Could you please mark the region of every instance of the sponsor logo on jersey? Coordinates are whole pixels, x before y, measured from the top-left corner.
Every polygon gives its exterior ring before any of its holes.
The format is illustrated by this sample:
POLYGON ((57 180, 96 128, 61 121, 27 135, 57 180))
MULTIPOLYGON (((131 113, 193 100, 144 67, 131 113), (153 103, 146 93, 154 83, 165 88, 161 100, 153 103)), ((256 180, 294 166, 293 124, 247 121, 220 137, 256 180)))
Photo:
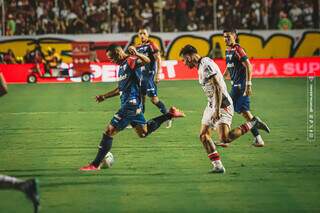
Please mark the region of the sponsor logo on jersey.
POLYGON ((234 63, 227 63, 227 68, 229 68, 234 67, 234 63))
POLYGON ((125 75, 120 75, 119 77, 119 81, 125 80, 128 76, 127 74, 123 74, 125 75))
POLYGON ((230 58, 228 59, 231 60, 233 55, 233 54, 226 54, 226 57, 230 58))

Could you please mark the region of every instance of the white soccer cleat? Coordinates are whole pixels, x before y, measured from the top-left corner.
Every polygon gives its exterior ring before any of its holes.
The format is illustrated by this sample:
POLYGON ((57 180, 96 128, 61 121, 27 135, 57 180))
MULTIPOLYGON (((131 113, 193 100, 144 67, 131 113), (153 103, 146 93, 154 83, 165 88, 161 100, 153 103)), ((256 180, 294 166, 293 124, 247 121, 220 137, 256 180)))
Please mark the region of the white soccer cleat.
POLYGON ((172 119, 170 120, 168 120, 166 124, 166 128, 171 128, 172 126, 172 119))
POLYGON ((254 138, 253 146, 258 147, 264 147, 264 142, 261 136, 262 135, 258 135, 258 136, 254 138))
POLYGON ((225 173, 226 171, 221 161, 219 160, 214 161, 212 163, 213 167, 211 171, 209 172, 212 173, 225 173))

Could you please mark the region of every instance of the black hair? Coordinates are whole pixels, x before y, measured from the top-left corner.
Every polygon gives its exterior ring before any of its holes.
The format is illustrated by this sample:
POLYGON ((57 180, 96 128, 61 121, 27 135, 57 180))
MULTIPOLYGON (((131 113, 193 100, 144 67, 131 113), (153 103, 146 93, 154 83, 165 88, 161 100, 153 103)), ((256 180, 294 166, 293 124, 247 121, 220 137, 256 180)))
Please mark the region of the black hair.
POLYGON ((186 55, 187 54, 192 54, 197 53, 197 49, 191 45, 187 44, 189 45, 184 46, 181 50, 179 55, 182 56, 186 55))
POLYGON ((223 33, 229 32, 237 34, 237 30, 233 28, 225 28, 223 31, 223 33))
POLYGON ((235 42, 238 43, 239 43, 239 38, 238 37, 237 30, 234 28, 226 28, 223 30, 223 34, 224 33, 230 32, 235 34, 235 42))
POLYGON ((112 52, 110 53, 116 52, 114 51, 120 47, 121 46, 114 44, 112 44, 108 46, 106 50, 108 52, 112 52))

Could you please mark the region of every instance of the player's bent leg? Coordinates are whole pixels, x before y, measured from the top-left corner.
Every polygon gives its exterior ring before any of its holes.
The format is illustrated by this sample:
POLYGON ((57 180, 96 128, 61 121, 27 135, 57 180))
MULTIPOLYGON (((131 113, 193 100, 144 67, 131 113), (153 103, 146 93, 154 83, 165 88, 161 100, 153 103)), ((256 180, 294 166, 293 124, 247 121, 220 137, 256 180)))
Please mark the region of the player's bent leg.
POLYGON ((150 119, 147 123, 147 135, 151 134, 153 132, 158 129, 161 125, 163 123, 166 121, 171 120, 169 119, 176 118, 185 117, 185 114, 180 110, 175 107, 171 107, 168 112, 160 116, 150 119))
POLYGON ((98 151, 96 156, 95 158, 90 164, 80 168, 81 171, 93 171, 100 170, 100 165, 102 162, 106 154, 110 151, 112 146, 113 136, 118 132, 116 128, 111 124, 109 124, 105 132, 102 137, 101 141, 98 147, 98 151))
POLYGON ((228 125, 224 123, 220 123, 216 128, 218 135, 218 136, 220 143, 216 143, 216 145, 224 147, 228 147, 229 146, 228 143, 232 142, 229 139, 229 134, 230 130, 229 125, 228 125))
POLYGON ((211 171, 209 172, 216 173, 223 173, 225 172, 225 168, 223 166, 222 162, 221 162, 219 154, 213 141, 211 137, 211 133, 210 128, 208 125, 202 125, 201 128, 199 137, 202 144, 207 153, 208 157, 209 158, 211 162, 213 167, 211 171))
POLYGON ((150 98, 151 102, 156 106, 157 106, 162 114, 164 114, 168 112, 168 111, 164 103, 160 100, 159 100, 158 96, 153 96, 151 97, 150 98))
POLYGON ((146 95, 142 95, 142 112, 145 113, 145 105, 146 99, 146 95))
MULTIPOLYGON (((164 114, 168 112, 166 107, 164 103, 160 100, 159 100, 158 96, 152 96, 154 97, 149 97, 151 98, 151 102, 156 106, 157 106, 162 114, 164 114)), ((171 119, 167 121, 166 128, 171 128, 172 126, 172 119, 171 119)))
POLYGON ((221 138, 222 143, 230 143, 235 140, 241 136, 245 134, 249 131, 254 127, 256 127, 259 129, 268 130, 268 128, 265 123, 260 120, 259 118, 255 117, 250 121, 249 121, 230 131, 228 133, 227 129, 230 127, 227 124, 221 123, 218 128, 219 134, 220 140, 221 138))
POLYGON ((136 125, 134 128, 137 134, 140 138, 142 138, 146 137, 148 132, 147 125, 145 124, 143 125, 136 125))
MULTIPOLYGON (((257 128, 255 127, 251 129, 251 133, 253 134, 254 138, 254 139, 252 146, 253 145, 256 147, 262 147, 264 146, 264 142, 257 128)), ((247 121, 251 121, 254 117, 251 113, 250 111, 243 111, 245 112, 241 112, 241 114, 247 121)))

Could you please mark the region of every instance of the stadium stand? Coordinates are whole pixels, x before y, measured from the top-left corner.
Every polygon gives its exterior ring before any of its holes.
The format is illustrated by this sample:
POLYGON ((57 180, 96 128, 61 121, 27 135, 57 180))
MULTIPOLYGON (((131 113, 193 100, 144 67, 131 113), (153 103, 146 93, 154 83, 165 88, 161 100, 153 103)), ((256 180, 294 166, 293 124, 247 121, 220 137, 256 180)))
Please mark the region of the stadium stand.
MULTIPOLYGON (((5 14, 5 35, 9 35, 62 34, 106 33, 136 32, 140 26, 148 26, 151 31, 160 32, 160 16, 163 19, 163 32, 188 31, 197 31, 212 30, 215 28, 213 21, 216 16, 216 29, 222 29, 227 25, 231 25, 238 29, 285 29, 319 28, 319 8, 318 1, 308 0, 296 1, 298 0, 250 0, 246 1, 236 0, 229 1, 217 0, 215 10, 213 4, 214 0, 166 0, 162 1, 162 13, 159 12, 160 5, 160 1, 142 0, 112 0, 108 1, 100 0, 84 0, 80 1, 72 0, 4 0, 5 14)), ((3 25, 3 19, 0 24, 3 25)))

